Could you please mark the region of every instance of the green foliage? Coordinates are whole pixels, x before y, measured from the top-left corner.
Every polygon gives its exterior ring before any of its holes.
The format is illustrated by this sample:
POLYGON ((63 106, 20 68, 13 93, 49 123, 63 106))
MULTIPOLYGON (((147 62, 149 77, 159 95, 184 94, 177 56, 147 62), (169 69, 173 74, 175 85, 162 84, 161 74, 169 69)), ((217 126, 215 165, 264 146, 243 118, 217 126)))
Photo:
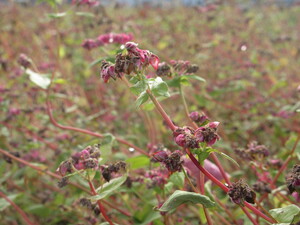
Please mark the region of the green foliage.
POLYGON ((300 221, 300 209, 298 206, 294 205, 290 205, 285 207, 273 209, 269 211, 272 216, 278 221, 276 222, 292 224, 290 223, 296 223, 300 221))
POLYGON ((195 75, 180 75, 182 76, 177 76, 167 82, 167 84, 171 87, 175 87, 179 88, 181 85, 185 85, 186 86, 191 84, 191 80, 194 80, 202 82, 206 82, 205 79, 199 76, 195 75))
POLYGON ((174 192, 158 210, 164 212, 170 211, 176 208, 182 204, 190 203, 197 204, 202 204, 204 207, 209 208, 216 206, 214 205, 216 204, 212 201, 206 196, 196 193, 193 192, 181 191, 178 190, 174 192))
POLYGON ((100 194, 91 197, 89 198, 93 201, 96 201, 101 199, 106 198, 115 193, 122 184, 126 181, 127 177, 127 175, 123 175, 123 176, 116 178, 113 179, 96 189, 96 192, 100 194))
POLYGON ((137 169, 144 168, 148 167, 150 163, 150 161, 149 157, 142 155, 140 156, 132 157, 127 159, 126 162, 127 163, 129 164, 131 169, 133 170, 137 169))

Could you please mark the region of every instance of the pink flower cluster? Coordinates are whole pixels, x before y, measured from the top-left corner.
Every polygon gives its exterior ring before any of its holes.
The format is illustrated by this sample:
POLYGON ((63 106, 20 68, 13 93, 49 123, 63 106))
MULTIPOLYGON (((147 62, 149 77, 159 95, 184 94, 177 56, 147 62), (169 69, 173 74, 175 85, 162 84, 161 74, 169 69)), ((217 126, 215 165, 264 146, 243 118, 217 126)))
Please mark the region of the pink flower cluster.
POLYGON ((154 154, 153 155, 152 161, 157 162, 159 162, 163 163, 170 173, 173 173, 177 171, 181 171, 183 162, 183 160, 181 160, 182 153, 178 150, 177 150, 172 153, 171 152, 167 150, 168 151, 159 151, 154 154))
POLYGON ((92 169, 98 169, 98 159, 100 156, 100 152, 98 147, 96 146, 88 146, 83 150, 72 155, 71 159, 65 161, 61 163, 61 164, 57 170, 62 176, 64 176, 69 173, 71 173, 77 170, 92 169))
POLYGON ((173 60, 171 60, 170 63, 174 69, 178 74, 190 74, 195 73, 197 72, 199 68, 198 65, 194 64, 192 64, 188 61, 178 60, 179 61, 173 60))
POLYGON ((140 71, 144 69, 150 65, 156 70, 158 67, 159 62, 159 58, 148 50, 143 50, 138 48, 136 43, 131 42, 127 42, 125 45, 126 51, 127 49, 127 54, 123 55, 120 52, 116 57, 115 64, 111 64, 105 61, 102 62, 101 70, 100 73, 101 77, 106 84, 110 78, 115 79, 118 77, 121 78, 125 74, 130 74, 131 72, 135 72, 140 71))
POLYGON ((125 45, 125 47, 131 57, 137 57, 136 64, 136 66, 140 69, 141 69, 148 66, 150 64, 156 70, 158 69, 159 59, 156 55, 147 50, 143 50, 138 48, 138 44, 137 44, 133 42, 127 42, 125 45))
POLYGON ((88 50, 90 50, 94 48, 108 44, 116 43, 117 44, 124 44, 127 42, 132 40, 133 39, 133 35, 131 34, 122 33, 118 34, 112 33, 106 33, 108 34, 103 34, 98 37, 99 38, 93 39, 87 39, 82 43, 82 47, 88 50))
POLYGON ((219 122, 211 122, 205 126, 199 128, 195 130, 189 127, 185 127, 176 129, 173 134, 176 143, 180 146, 188 148, 199 148, 199 143, 205 143, 209 146, 213 145, 216 141, 220 139, 217 133, 216 133, 219 122))
POLYGON ((168 179, 169 175, 167 170, 163 170, 159 168, 155 168, 145 174, 145 177, 150 179, 153 182, 149 186, 153 187, 154 186, 162 186, 166 184, 168 179))
POLYGON ((208 120, 208 117, 204 115, 200 115, 198 112, 194 111, 195 112, 191 112, 189 115, 190 119, 194 122, 202 124, 203 123, 208 120))
POLYGON ((46 160, 46 158, 40 154, 41 153, 37 150, 31 150, 30 152, 22 156, 22 160, 23 159, 27 161, 41 162, 45 162, 46 160))

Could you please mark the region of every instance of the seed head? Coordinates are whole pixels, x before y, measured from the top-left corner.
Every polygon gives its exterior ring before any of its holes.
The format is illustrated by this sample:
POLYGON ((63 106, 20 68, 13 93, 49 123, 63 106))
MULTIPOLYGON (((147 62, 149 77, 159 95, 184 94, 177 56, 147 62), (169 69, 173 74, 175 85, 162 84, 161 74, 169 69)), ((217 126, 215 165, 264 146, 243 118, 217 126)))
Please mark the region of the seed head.
POLYGON ((255 202, 256 195, 254 191, 248 186, 243 179, 242 179, 237 182, 233 183, 229 188, 229 190, 228 194, 233 202, 239 205, 244 206, 244 201, 248 202, 249 203, 254 204, 255 202))

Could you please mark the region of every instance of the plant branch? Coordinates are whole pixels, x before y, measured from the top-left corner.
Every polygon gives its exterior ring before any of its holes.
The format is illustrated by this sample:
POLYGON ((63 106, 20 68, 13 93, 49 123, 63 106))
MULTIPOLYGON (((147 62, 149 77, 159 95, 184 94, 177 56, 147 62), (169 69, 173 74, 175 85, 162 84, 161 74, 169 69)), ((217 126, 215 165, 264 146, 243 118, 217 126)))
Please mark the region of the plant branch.
MULTIPOLYGON (((64 130, 69 130, 78 132, 83 133, 88 135, 97 137, 102 138, 104 137, 104 135, 94 132, 85 129, 62 125, 57 122, 53 116, 50 102, 48 99, 46 103, 47 108, 47 112, 49 117, 52 124, 57 127, 64 130)), ((128 146, 133 148, 139 152, 140 153, 149 156, 149 154, 142 149, 123 139, 116 137, 115 137, 117 141, 128 146)))
POLYGON ((26 224, 31 225, 36 225, 36 223, 31 222, 30 219, 29 219, 24 211, 12 201, 2 192, 0 190, 0 196, 3 198, 9 203, 13 206, 18 213, 19 215, 20 213, 21 217, 25 220, 26 224))
MULTIPOLYGON (((114 225, 113 223, 108 216, 107 217, 106 211, 102 204, 101 205, 101 201, 99 200, 97 200, 97 203, 102 214, 105 219, 110 225, 114 225)), ((97 195, 97 193, 92 182, 90 180, 88 181, 92 194, 93 195, 95 195, 93 196, 97 195)))
MULTIPOLYGON (((42 169, 24 160, 13 155, 2 149, 0 149, 0 153, 1 153, 12 159, 29 167, 30 167, 35 170, 48 175, 57 179, 62 179, 63 177, 57 174, 51 172, 47 170, 42 169)), ((125 215, 129 217, 131 217, 130 213, 118 208, 119 207, 117 207, 109 202, 102 200, 103 203, 107 205, 125 215)), ((71 182, 69 184, 82 190, 87 193, 91 195, 92 194, 89 190, 82 186, 78 184, 71 182)))
POLYGON ((170 129, 173 131, 177 128, 173 123, 169 116, 168 115, 164 110, 160 104, 157 100, 153 95, 149 89, 147 89, 147 92, 150 98, 161 115, 164 119, 170 129))

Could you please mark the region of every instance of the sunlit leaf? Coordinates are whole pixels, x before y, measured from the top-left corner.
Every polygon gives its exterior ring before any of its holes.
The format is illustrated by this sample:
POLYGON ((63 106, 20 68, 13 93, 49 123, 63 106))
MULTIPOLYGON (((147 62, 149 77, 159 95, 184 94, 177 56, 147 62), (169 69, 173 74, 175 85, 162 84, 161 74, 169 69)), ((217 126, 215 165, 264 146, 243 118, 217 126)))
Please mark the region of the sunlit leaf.
POLYGON ((158 210, 161 211, 166 212, 172 210, 176 208, 182 204, 190 203, 195 204, 202 204, 203 206, 208 208, 213 207, 215 206, 215 202, 211 201, 208 197, 197 193, 184 191, 177 190, 172 194, 158 210))

